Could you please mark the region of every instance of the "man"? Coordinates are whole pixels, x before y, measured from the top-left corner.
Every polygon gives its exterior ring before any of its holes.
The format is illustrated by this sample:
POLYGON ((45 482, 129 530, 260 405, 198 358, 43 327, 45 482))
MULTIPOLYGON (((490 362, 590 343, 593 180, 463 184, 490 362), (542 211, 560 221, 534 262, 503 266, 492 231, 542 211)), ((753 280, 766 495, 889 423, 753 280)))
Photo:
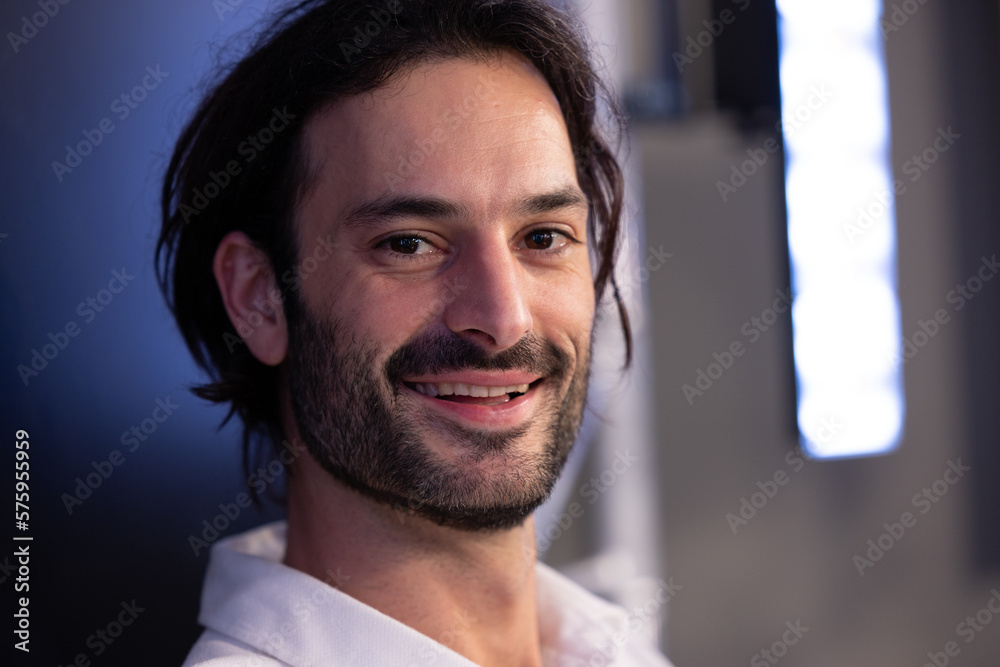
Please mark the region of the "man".
POLYGON ((531 513, 548 495, 577 433, 585 403, 595 309, 612 275, 622 197, 620 171, 596 125, 600 88, 579 34, 563 14, 536 0, 414 0, 407 2, 304 2, 285 12, 206 99, 177 145, 165 182, 159 255, 162 285, 194 357, 215 379, 198 394, 229 405, 245 425, 245 456, 267 443, 288 467, 288 520, 216 544, 206 578, 200 621, 207 629, 189 654, 188 665, 666 665, 663 658, 633 637, 640 624, 536 562, 531 513))

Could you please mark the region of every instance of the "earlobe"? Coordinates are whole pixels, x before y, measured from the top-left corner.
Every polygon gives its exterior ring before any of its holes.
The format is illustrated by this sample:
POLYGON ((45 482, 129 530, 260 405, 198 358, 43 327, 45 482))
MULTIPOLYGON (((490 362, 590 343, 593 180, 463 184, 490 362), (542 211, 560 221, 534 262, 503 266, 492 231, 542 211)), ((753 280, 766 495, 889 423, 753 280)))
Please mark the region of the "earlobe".
POLYGON ((276 366, 284 360, 288 344, 288 335, 281 294, 277 288, 273 269, 267 256, 244 232, 234 231, 226 235, 217 247, 213 263, 213 271, 229 318, 237 332, 255 358, 267 365, 276 366))

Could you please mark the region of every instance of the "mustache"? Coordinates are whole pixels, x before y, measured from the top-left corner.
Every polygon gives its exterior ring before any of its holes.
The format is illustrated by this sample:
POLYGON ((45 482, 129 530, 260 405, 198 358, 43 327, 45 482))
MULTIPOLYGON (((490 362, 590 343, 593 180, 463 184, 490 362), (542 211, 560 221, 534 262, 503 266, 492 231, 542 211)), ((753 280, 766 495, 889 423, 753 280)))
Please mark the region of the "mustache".
POLYGON ((529 332, 508 349, 492 354, 475 342, 454 334, 426 333, 417 335, 397 349, 385 363, 386 376, 394 385, 407 377, 468 370, 495 371, 522 371, 558 379, 569 373, 570 363, 569 356, 550 341, 529 332))

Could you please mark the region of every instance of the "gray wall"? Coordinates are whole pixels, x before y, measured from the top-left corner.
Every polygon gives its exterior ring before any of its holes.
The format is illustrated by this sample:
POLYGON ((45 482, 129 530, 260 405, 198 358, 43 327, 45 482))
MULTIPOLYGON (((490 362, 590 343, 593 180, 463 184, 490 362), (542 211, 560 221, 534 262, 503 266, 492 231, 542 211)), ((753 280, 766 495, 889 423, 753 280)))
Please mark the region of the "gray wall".
MULTIPOLYGON (((782 164, 773 159, 724 203, 715 187, 765 136, 741 136, 728 120, 705 111, 671 124, 639 126, 633 147, 642 165, 647 242, 675 253, 668 268, 651 276, 648 287, 655 354, 656 402, 662 485, 661 507, 667 572, 684 588, 670 603, 667 652, 677 665, 769 664, 753 657, 783 638, 787 622, 809 628, 779 661, 783 665, 922 665, 952 641, 959 652, 949 664, 988 667, 1000 661, 1000 617, 977 632, 959 624, 983 609, 1000 584, 1000 577, 975 574, 972 565, 971 484, 967 473, 936 504, 913 506, 913 496, 943 476, 951 461, 973 466, 965 421, 963 317, 979 305, 972 300, 904 367, 908 406, 905 439, 897 453, 884 457, 825 463, 786 458, 796 442, 789 364, 787 314, 753 344, 740 330, 743 324, 772 305, 776 290, 788 288, 780 239, 782 164), (734 341, 744 342, 748 351, 691 405, 680 390, 734 341), (880 560, 860 574, 854 560, 907 510, 917 520, 880 560), (735 535, 725 517, 782 470, 788 481, 735 535)), ((959 248, 955 160, 977 140, 967 134, 898 199, 899 274, 905 336, 946 303, 946 293, 971 276, 979 260, 959 248)), ((948 101, 948 60, 943 32, 945 3, 927 2, 888 41, 895 169, 931 144, 938 130, 956 123, 948 101)), ((703 4, 681 2, 684 17, 705 13, 703 4)), ((1000 249, 983 247, 986 257, 1000 249)))

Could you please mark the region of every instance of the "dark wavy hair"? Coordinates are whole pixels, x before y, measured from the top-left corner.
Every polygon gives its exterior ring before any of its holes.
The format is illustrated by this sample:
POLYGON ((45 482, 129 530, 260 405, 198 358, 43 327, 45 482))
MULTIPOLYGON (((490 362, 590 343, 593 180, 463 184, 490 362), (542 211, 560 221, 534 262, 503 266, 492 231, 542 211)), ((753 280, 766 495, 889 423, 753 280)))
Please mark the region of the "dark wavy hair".
MULTIPOLYGON (((270 443, 279 453, 283 436, 279 413, 279 370, 255 360, 228 317, 211 268, 219 241, 230 231, 241 230, 269 257, 275 276, 287 275, 297 264, 296 206, 309 185, 301 130, 310 117, 331 100, 372 91, 421 61, 451 58, 490 58, 511 50, 524 56, 543 74, 561 106, 575 158, 578 182, 589 200, 588 235, 598 263, 594 284, 597 299, 602 299, 610 283, 626 341, 625 367, 631 363, 631 338, 628 318, 612 274, 622 232, 623 178, 614 152, 625 128, 623 115, 592 64, 590 50, 576 18, 540 0, 305 0, 280 10, 245 57, 220 75, 181 134, 166 171, 161 197, 162 225, 155 253, 159 285, 193 356, 213 381, 192 389, 200 398, 231 405, 225 422, 237 414, 243 423, 244 469, 249 473, 255 442, 270 443)), ((294 297, 284 303, 294 308, 294 297)))

